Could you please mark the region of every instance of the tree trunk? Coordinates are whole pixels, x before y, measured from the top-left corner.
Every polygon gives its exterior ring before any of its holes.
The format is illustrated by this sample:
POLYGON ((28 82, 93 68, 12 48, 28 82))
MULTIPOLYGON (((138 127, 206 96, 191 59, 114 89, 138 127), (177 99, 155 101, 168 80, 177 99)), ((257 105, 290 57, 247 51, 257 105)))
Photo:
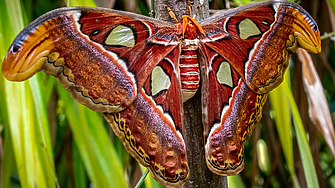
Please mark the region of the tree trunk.
MULTIPOLYGON (((190 174, 188 182, 185 185, 185 187, 198 187, 207 188, 214 187, 227 188, 227 178, 222 176, 217 175, 208 169, 205 161, 204 134, 204 128, 202 122, 202 116, 201 93, 200 88, 195 96, 184 103, 184 122, 183 133, 186 146, 187 156, 188 162, 190 169, 190 174)), ((171 9, 176 15, 177 19, 180 20, 182 16, 186 14, 186 10, 187 0, 155 0, 155 4, 154 8, 155 14, 157 19, 168 21, 175 21, 170 18, 167 9, 166 11, 165 5, 168 5, 171 9)), ((208 1, 205 0, 203 5, 200 5, 199 0, 195 0, 194 3, 191 15, 193 14, 195 9, 199 4, 200 9, 197 15, 196 19, 199 20, 203 19, 209 16, 209 10, 208 1)))

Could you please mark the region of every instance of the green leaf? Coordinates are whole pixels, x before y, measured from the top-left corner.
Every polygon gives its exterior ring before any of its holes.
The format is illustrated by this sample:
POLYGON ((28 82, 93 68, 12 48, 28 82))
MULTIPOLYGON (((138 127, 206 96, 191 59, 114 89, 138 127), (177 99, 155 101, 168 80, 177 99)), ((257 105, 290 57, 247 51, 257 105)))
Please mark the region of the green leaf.
POLYGON ((228 176, 227 179, 229 188, 245 188, 246 186, 244 184, 242 179, 240 175, 236 175, 234 176, 228 176))
POLYGON ((94 7, 96 6, 94 0, 65 0, 65 3, 68 3, 69 6, 89 6, 94 7))
POLYGON ((142 184, 144 180, 145 182, 145 187, 148 188, 153 188, 152 182, 152 178, 151 180, 150 176, 148 176, 149 172, 149 169, 141 165, 140 166, 141 170, 143 174, 142 175, 141 179, 140 179, 135 187, 135 188, 139 188, 142 184))
POLYGON ((84 187, 88 187, 87 184, 86 174, 84 166, 79 152, 78 148, 74 142, 73 145, 73 167, 75 182, 75 186, 78 188, 84 187))
MULTIPOLYGON (((284 85, 280 85, 280 86, 269 93, 269 97, 274 114, 274 119, 276 123, 276 127, 278 132, 286 162, 293 181, 295 187, 298 188, 300 187, 299 183, 296 176, 294 168, 293 151, 292 135, 291 122, 291 112, 289 111, 290 107, 290 105, 285 93, 283 86, 284 85)), ((289 79, 289 72, 286 72, 284 82, 287 82, 289 79)), ((289 83, 285 83, 288 84, 289 86, 289 83)))
MULTIPOLYGON (((22 187, 55 187, 55 176, 54 171, 53 156, 50 139, 46 114, 46 109, 43 103, 41 104, 39 101, 41 97, 40 90, 36 86, 36 80, 33 79, 32 82, 34 86, 34 99, 33 97, 29 82, 15 83, 6 81, 2 83, 5 93, 3 94, 7 100, 4 103, 7 108, 6 110, 9 115, 7 126, 10 138, 6 139, 5 147, 9 148, 8 144, 13 144, 13 151, 18 173, 20 177, 20 183, 22 187), (37 122, 36 114, 38 117, 39 122, 37 122)), ((8 9, 3 8, 2 14, 7 13, 4 17, 12 21, 7 24, 8 27, 1 27, 6 29, 2 34, 7 34, 6 39, 2 38, 3 44, 1 48, 1 57, 4 57, 4 49, 7 49, 14 37, 23 27, 23 21, 20 1, 16 0, 3 2, 8 9)), ((9 170, 4 176, 7 183, 11 170, 9 170)), ((7 157, 13 154, 9 153, 4 155, 7 157)), ((1 76, 1 80, 4 80, 3 76, 1 76)), ((11 160, 9 158, 9 164, 11 164, 11 160)))
POLYGON ((115 150, 111 143, 106 129, 104 128, 101 117, 98 113, 92 111, 84 106, 77 103, 61 85, 57 85, 57 89, 61 99, 67 104, 65 113, 74 137, 75 142, 88 174, 95 187, 126 187, 126 184, 121 163, 115 150))
POLYGON ((27 88, 29 86, 28 82, 18 83, 13 83, 7 82, 5 88, 7 92, 7 104, 12 104, 8 106, 8 111, 10 115, 10 125, 9 123, 14 153, 22 188, 23 187, 34 187, 34 173, 31 173, 31 169, 35 169, 33 164, 37 161, 34 161, 33 153, 34 137, 33 124, 34 120, 33 118, 33 114, 31 110, 33 105, 31 94, 29 97, 29 92, 27 88))
MULTIPOLYGON (((2 139, 3 143, 2 147, 3 151, 3 159, 5 159, 5 162, 0 160, 0 174, 3 174, 0 177, 0 188, 4 188, 9 187, 10 180, 10 176, 12 171, 15 167, 15 163, 13 150, 12 141, 10 134, 9 123, 9 118, 7 108, 6 96, 5 87, 5 82, 4 78, 0 73, 0 132, 0 136, 3 135, 2 139)), ((0 66, 1 68, 3 58, 4 58, 8 47, 9 39, 15 36, 11 33, 12 31, 12 26, 6 21, 10 19, 8 18, 7 5, 5 0, 0 0, 0 4, 3 6, 0 6, 0 59, 1 61, 0 66)))
MULTIPOLYGON (((13 155, 17 165, 22 187, 33 187, 33 173, 30 173, 29 169, 33 169, 33 157, 31 151, 33 143, 33 133, 30 128, 31 126, 30 120, 33 116, 30 110, 32 105, 31 103, 27 104, 23 103, 30 100, 26 100, 26 96, 25 94, 27 85, 24 83, 12 83, 4 80, 3 76, 1 75, 2 86, 4 93, 2 94, 5 98, 1 99, 4 105, 2 106, 8 108, 5 110, 10 115, 7 120, 5 127, 6 131, 5 147, 5 158, 13 155), (8 144, 13 144, 13 151, 7 151, 12 149, 8 144), (13 139, 6 138, 10 136, 13 139)), ((6 22, 6 20, 1 19, 1 38, 3 43, 1 43, 1 60, 4 57, 10 43, 10 42, 21 29, 23 25, 22 17, 20 7, 20 3, 18 0, 8 1, 1 0, 1 17, 7 19, 11 19, 13 22, 6 22)), ((11 170, 4 173, 4 182, 3 186, 7 186, 11 170)), ((5 166, 4 169, 11 169, 11 167, 5 166)), ((11 158, 8 163, 12 163, 11 158)))
POLYGON ((294 98, 291 90, 287 81, 286 81, 282 83, 282 85, 283 89, 288 99, 293 117, 294 126, 297 138, 297 140, 301 157, 302 162, 305 176, 307 182, 307 186, 310 188, 317 188, 320 186, 319 185, 314 164, 312 156, 306 136, 306 135, 302 122, 298 109, 294 100, 294 98))
POLYGON ((51 187, 49 188, 55 187, 55 171, 53 161, 53 155, 52 146, 50 138, 49 126, 47 113, 45 105, 42 98, 42 93, 38 81, 38 77, 32 77, 29 81, 35 103, 35 109, 37 117, 38 123, 39 124, 35 123, 34 130, 36 131, 35 134, 39 136, 35 137, 36 140, 36 144, 39 145, 36 149, 38 160, 41 162, 36 164, 39 166, 38 174, 39 172, 38 177, 43 176, 45 177, 36 179, 40 183, 41 187, 51 187))

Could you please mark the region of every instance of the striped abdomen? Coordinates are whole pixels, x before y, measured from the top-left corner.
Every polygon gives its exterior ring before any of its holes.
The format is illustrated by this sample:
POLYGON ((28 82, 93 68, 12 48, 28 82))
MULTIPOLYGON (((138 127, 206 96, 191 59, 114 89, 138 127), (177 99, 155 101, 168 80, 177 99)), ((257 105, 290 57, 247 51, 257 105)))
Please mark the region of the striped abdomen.
POLYGON ((180 58, 180 67, 181 85, 183 93, 183 102, 184 102, 190 98, 195 94, 199 87, 200 75, 200 71, 197 58, 197 54, 196 49, 189 49, 191 48, 183 49, 182 47, 182 50, 180 58))

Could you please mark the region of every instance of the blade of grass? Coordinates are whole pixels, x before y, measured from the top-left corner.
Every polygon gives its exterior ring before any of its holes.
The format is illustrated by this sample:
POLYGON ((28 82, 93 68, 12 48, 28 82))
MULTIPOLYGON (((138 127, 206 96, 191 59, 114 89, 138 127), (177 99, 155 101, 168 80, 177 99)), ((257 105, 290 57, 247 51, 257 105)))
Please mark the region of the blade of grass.
POLYGON ((305 132, 300 115, 297 107, 291 90, 287 81, 284 81, 281 85, 289 102, 289 103, 293 117, 293 121, 294 127, 296 133, 299 151, 300 153, 303 167, 305 176, 307 182, 307 186, 310 188, 317 188, 320 186, 319 185, 314 164, 311 152, 308 143, 305 132))
POLYGON ((121 163, 108 137, 107 131, 102 124, 100 116, 96 113, 81 105, 76 103, 70 96, 66 90, 59 85, 56 86, 61 99, 67 104, 65 113, 72 131, 76 145, 77 145, 85 167, 89 176, 95 187, 126 187, 126 184, 121 163))
MULTIPOLYGON (((3 158, 1 162, 0 160, 0 168, 1 166, 0 173, 0 188, 5 188, 9 187, 10 177, 11 173, 15 167, 15 163, 13 150, 12 141, 10 134, 10 130, 8 126, 8 122, 2 115, 1 119, 0 126, 4 126, 4 130, 3 136, 4 134, 3 145, 3 158), (1 125, 2 121, 4 123, 1 125)), ((5 110, 6 112, 8 111, 6 110, 5 110)), ((6 103, 1 103, 4 104, 6 103)))
MULTIPOLYGON (((2 66, 2 62, 6 54, 8 46, 10 41, 7 41, 8 37, 5 35, 10 34, 5 32, 7 31, 12 31, 11 24, 8 23, 9 18, 8 17, 7 9, 5 8, 7 3, 3 1, 5 0, 0 0, 0 4, 4 5, 0 7, 0 58, 1 64, 0 62, 0 67, 2 66)), ((8 125, 8 120, 7 105, 5 99, 5 87, 4 78, 0 72, 0 119, 0 123, 2 123, 6 125, 8 125)), ((14 37, 14 35, 11 36, 14 37)))
MULTIPOLYGON (((299 188, 300 186, 296 176, 294 168, 293 155, 292 131, 291 128, 291 119, 290 110, 289 112, 290 107, 289 102, 285 96, 284 88, 281 84, 280 86, 269 93, 269 97, 271 104, 275 117, 274 119, 276 123, 276 126, 281 143, 284 154, 286 160, 287 166, 294 184, 294 187, 299 188)), ((285 78, 284 82, 287 82, 287 77, 289 77, 289 73, 288 71, 285 75, 286 79, 285 78)))
MULTIPOLYGON (((69 175, 67 171, 67 168, 66 163, 67 163, 65 155, 63 155, 59 161, 58 160, 56 168, 57 170, 59 183, 59 187, 61 188, 66 187, 71 187, 69 186, 70 184, 69 179, 69 175)), ((75 188, 77 188, 76 186, 75 188)))
POLYGON ((32 77, 29 81, 32 90, 33 96, 35 103, 35 108, 37 116, 38 124, 35 124, 36 135, 36 143, 41 143, 39 147, 37 147, 35 151, 37 154, 36 156, 40 162, 39 168, 38 172, 40 173, 38 177, 42 176, 45 178, 38 178, 37 181, 41 183, 41 187, 48 187, 50 188, 55 187, 55 181, 56 177, 54 168, 52 147, 50 137, 49 130, 49 126, 47 114, 46 107, 42 98, 41 90, 39 86, 38 79, 37 77, 32 77))
MULTIPOLYGON (((32 152, 32 132, 30 128, 31 126, 32 115, 30 111, 29 105, 24 102, 28 102, 25 92, 26 92, 26 87, 29 87, 29 84, 25 83, 13 83, 5 81, 6 100, 7 106, 7 110, 9 115, 9 127, 11 135, 13 146, 13 150, 19 174, 22 187, 34 187, 34 182, 33 173, 30 173, 29 169, 33 169, 33 157, 32 152)), ((11 1, 7 0, 5 4, 8 10, 6 12, 11 13, 7 15, 11 22, 11 26, 13 34, 8 36, 12 40, 17 33, 23 28, 23 22, 21 12, 21 6, 19 1, 15 0, 11 1)))
MULTIPOLYGON (((152 176, 152 174, 151 176, 149 171, 149 175, 147 175, 144 181, 145 183, 145 187, 148 188, 164 188, 164 186, 163 186, 156 181, 152 176)), ((148 170, 147 169, 147 168, 143 166, 140 164, 139 164, 143 173, 148 170)))
POLYGON ((152 182, 150 178, 150 176, 148 176, 149 172, 149 170, 143 166, 141 164, 140 166, 141 170, 143 174, 141 178, 136 185, 135 188, 140 188, 141 184, 142 186, 143 181, 145 181, 145 184, 146 188, 152 188, 152 182))
POLYGON ((91 6, 95 7, 95 3, 94 0, 70 0, 69 2, 69 6, 91 6))
POLYGON ((20 177, 21 187, 34 187, 34 180, 33 175, 30 171, 33 167, 34 162, 33 157, 32 146, 33 146, 32 139, 33 138, 31 130, 31 115, 29 106, 25 103, 30 101, 26 99, 25 91, 26 93, 27 82, 21 83, 13 83, 7 82, 6 85, 7 103, 12 105, 8 105, 9 118, 10 122, 9 126, 13 143, 13 147, 15 159, 17 167, 18 173, 20 177))
POLYGON ((87 182, 85 169, 83 165, 83 162, 80 156, 80 154, 78 148, 75 143, 74 141, 73 144, 73 171, 75 175, 75 184, 76 188, 87 187, 88 187, 87 182))
MULTIPOLYGON (((3 157, 0 163, 0 188, 4 188, 9 187, 10 180, 10 176, 12 171, 15 167, 15 160, 13 150, 11 135, 9 127, 9 117, 8 115, 5 91, 5 82, 4 77, 0 74, 0 125, 4 128, 3 137, 3 157)), ((14 37, 12 25, 8 22, 9 18, 7 10, 7 5, 5 0, 0 0, 0 4, 3 6, 0 6, 0 62, 1 60, 0 66, 1 68, 3 57, 4 59, 10 41, 7 41, 14 37)))
MULTIPOLYGON (((53 172, 53 156, 50 141, 48 145, 48 129, 47 118, 42 119, 41 116, 44 116, 45 112, 45 108, 43 106, 39 106, 39 99, 35 100, 35 104, 38 104, 36 109, 33 102, 34 101, 29 82, 17 83, 5 82, 6 94, 6 101, 8 105, 7 110, 10 115, 9 119, 10 121, 9 125, 13 146, 15 159, 20 177, 20 183, 22 187, 56 187, 54 182, 55 176, 53 172), (36 121, 36 114, 38 114, 43 121, 39 125, 36 121), (50 148, 48 153, 45 148, 50 148), (42 132, 44 136, 42 139, 42 132), (38 112, 35 111, 37 108, 38 112)), ((7 8, 6 12, 10 13, 8 17, 12 26, 8 28, 13 28, 12 34, 17 34, 23 27, 23 18, 22 18, 20 1, 16 0, 11 1, 6 1, 7 8)), ((16 35, 8 35, 10 42, 14 37, 16 35)))
POLYGON ((229 176, 227 177, 228 183, 229 188, 245 188, 246 186, 244 184, 242 179, 240 175, 237 175, 233 176, 229 176))
MULTIPOLYGON (((12 141, 10 134, 11 135, 9 127, 9 122, 8 118, 6 98, 5 91, 4 79, 1 75, 0 78, 0 129, 3 128, 3 134, 4 135, 2 144, 3 154, 2 159, 0 159, 0 188, 4 188, 9 187, 10 177, 11 173, 15 167, 15 164, 12 141)), ((1 132, 0 130, 0 134, 2 134, 1 132)))

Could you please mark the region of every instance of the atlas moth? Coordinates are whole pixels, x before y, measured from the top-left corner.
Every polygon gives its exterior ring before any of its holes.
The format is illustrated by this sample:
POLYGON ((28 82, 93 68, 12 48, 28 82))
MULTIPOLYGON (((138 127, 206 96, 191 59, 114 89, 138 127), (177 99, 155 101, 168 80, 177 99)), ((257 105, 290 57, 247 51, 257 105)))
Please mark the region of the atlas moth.
POLYGON ((262 108, 268 93, 282 82, 284 73, 288 65, 290 55, 299 47, 314 53, 320 52, 321 48, 319 30, 313 18, 297 4, 286 1, 267 1, 236 8, 198 22, 188 15, 184 15, 178 23, 161 21, 156 19, 132 13, 104 8, 80 7, 67 7, 54 10, 43 15, 31 23, 15 38, 2 64, 2 71, 7 80, 18 81, 26 80, 39 71, 43 71, 56 77, 60 84, 68 90, 73 98, 92 110, 103 113, 115 133, 120 139, 129 153, 141 164, 149 168, 154 178, 163 185, 170 187, 182 186, 187 180, 190 172, 186 156, 186 148, 183 137, 183 102, 192 97, 197 90, 201 89, 206 161, 208 168, 217 174, 226 176, 238 174, 244 167, 243 158, 244 146, 254 127, 261 117, 262 108))

